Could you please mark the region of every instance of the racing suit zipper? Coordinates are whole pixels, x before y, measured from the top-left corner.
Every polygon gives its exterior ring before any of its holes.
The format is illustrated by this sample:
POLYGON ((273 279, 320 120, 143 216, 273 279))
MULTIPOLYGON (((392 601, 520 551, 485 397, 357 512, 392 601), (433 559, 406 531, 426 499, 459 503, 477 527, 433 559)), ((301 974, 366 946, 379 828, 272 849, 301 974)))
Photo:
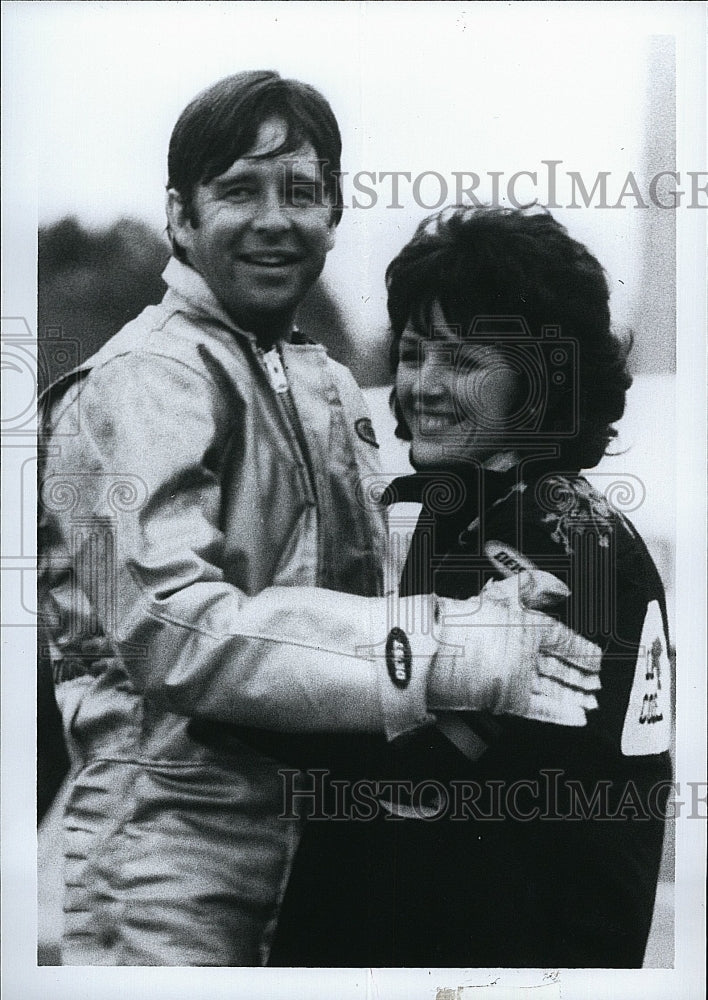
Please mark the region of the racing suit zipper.
POLYGON ((276 345, 266 353, 260 346, 256 346, 257 355, 276 398, 282 416, 291 433, 297 457, 304 472, 303 477, 308 502, 312 504, 315 514, 317 562, 317 579, 322 580, 323 561, 322 542, 320 527, 320 504, 314 468, 302 425, 294 403, 285 371, 280 350, 276 345))

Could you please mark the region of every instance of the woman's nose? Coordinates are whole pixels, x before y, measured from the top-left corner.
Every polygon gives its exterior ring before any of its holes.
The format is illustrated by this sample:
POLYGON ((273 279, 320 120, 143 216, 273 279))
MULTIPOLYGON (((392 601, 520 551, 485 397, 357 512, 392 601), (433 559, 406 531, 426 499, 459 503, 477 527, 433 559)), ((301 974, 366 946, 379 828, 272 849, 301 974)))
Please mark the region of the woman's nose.
POLYGON ((438 398, 444 394, 448 375, 448 367, 438 351, 433 349, 428 349, 420 362, 418 371, 417 386, 418 392, 421 398, 438 398))

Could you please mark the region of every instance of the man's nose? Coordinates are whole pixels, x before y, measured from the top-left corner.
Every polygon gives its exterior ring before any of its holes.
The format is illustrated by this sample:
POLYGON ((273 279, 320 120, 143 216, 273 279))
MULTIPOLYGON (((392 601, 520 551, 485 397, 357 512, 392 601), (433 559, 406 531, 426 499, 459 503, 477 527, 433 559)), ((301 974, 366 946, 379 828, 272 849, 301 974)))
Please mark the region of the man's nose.
POLYGON ((290 219, 283 201, 283 196, 279 186, 274 185, 263 192, 262 196, 259 200, 252 222, 254 228, 264 231, 282 231, 288 228, 290 224, 290 219))

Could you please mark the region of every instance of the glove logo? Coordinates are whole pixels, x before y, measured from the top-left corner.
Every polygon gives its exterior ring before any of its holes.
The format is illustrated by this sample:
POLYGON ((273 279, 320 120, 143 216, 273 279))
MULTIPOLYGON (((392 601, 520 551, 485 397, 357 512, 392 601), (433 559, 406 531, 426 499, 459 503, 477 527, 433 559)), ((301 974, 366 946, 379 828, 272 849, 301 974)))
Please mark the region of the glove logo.
POLYGON ((526 570, 533 570, 537 567, 522 554, 506 543, 490 539, 485 545, 485 555, 502 577, 509 578, 526 570))
POLYGON ((407 687, 411 678, 412 660, 410 643, 406 634, 402 629, 395 627, 390 631, 386 641, 385 654, 387 669, 392 682, 396 687, 403 689, 407 687))

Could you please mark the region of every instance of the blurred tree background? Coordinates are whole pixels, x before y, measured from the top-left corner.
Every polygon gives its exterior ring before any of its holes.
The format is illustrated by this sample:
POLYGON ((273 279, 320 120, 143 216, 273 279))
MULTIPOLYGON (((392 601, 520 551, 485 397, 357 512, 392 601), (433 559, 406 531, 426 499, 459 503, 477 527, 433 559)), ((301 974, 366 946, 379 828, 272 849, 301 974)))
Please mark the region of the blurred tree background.
MULTIPOLYGON (((97 230, 85 229, 73 216, 39 229, 38 246, 38 334, 40 339, 79 341, 78 361, 88 357, 101 347, 105 341, 146 306, 160 301, 166 289, 161 274, 170 256, 167 240, 143 222, 129 218, 120 219, 108 228, 97 230)), ((44 379, 54 380, 61 372, 50 351, 46 354, 47 370, 41 373, 44 379)))

